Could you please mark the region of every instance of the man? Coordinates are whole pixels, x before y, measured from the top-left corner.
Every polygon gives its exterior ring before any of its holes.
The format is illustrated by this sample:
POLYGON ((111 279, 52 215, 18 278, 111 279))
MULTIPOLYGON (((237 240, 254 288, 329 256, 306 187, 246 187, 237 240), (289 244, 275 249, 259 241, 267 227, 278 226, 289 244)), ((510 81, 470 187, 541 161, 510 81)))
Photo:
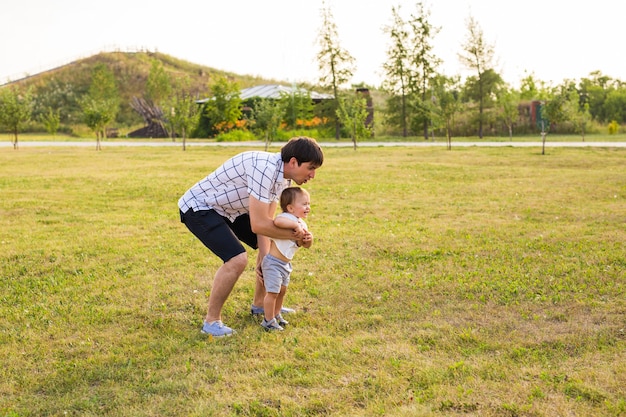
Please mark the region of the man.
POLYGON ((315 140, 308 137, 295 137, 282 147, 280 153, 249 151, 238 154, 225 162, 213 172, 190 188, 178 201, 182 221, 198 239, 224 262, 215 274, 202 332, 217 337, 233 335, 234 331, 222 323, 221 309, 248 263, 247 253, 241 242, 258 251, 256 269, 257 277, 252 312, 261 314, 265 291, 262 278, 261 261, 270 249, 270 238, 285 239, 300 239, 302 232, 291 231, 276 227, 273 221, 278 200, 283 189, 289 186, 292 182, 301 185, 314 178, 316 171, 323 163, 323 152, 315 140))

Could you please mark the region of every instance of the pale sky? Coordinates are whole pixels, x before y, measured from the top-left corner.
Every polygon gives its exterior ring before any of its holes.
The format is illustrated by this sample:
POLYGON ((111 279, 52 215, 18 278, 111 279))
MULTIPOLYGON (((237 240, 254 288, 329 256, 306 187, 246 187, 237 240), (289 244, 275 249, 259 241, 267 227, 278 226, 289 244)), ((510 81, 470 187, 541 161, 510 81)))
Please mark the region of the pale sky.
MULTIPOLYGON (((292 82, 315 82, 319 76, 316 57, 319 48, 315 42, 321 26, 322 0, 186 0, 175 2, 163 0, 114 0, 100 1, 78 0, 3 0, 0 9, 0 84, 42 71, 105 51, 134 51, 140 49, 160 52, 195 63, 240 74, 254 75, 292 82)), ((626 81, 626 67, 623 56, 623 20, 626 15, 626 3, 619 0, 425 0, 424 5, 431 11, 430 22, 441 30, 433 41, 435 54, 444 61, 439 70, 448 75, 466 75, 467 71, 459 62, 458 55, 467 36, 466 20, 471 14, 483 30, 485 40, 495 48, 495 69, 508 82, 516 86, 525 74, 533 74, 536 79, 555 85, 566 79, 578 80, 597 70, 610 77, 626 81)), ((351 82, 379 86, 389 40, 381 29, 391 23, 391 7, 400 5, 403 17, 415 12, 417 1, 397 0, 326 0, 338 29, 340 45, 355 58, 357 70, 351 82)))

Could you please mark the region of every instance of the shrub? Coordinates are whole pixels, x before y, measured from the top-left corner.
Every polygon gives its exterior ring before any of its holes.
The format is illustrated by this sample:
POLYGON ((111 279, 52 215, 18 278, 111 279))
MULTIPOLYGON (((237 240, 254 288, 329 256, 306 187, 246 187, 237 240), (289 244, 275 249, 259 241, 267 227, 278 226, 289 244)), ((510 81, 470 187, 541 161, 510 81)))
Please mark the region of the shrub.
POLYGON ((314 138, 318 140, 321 139, 327 139, 333 137, 334 133, 320 128, 314 129, 297 129, 287 130, 279 129, 276 136, 275 141, 287 141, 293 137, 302 136, 306 136, 314 138))
POLYGON ((216 142, 234 142, 255 141, 259 139, 251 132, 247 130, 235 129, 225 133, 221 133, 216 136, 216 142))

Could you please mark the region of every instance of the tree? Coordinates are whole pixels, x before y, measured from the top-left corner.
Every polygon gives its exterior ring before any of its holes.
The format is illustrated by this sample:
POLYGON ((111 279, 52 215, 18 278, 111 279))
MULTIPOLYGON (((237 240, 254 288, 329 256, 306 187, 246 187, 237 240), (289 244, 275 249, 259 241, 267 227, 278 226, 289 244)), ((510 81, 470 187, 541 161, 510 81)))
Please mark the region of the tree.
POLYGON ((519 92, 521 100, 547 100, 551 92, 550 88, 545 82, 541 80, 537 80, 533 74, 528 74, 527 76, 521 79, 521 83, 519 92))
POLYGON ((464 54, 459 54, 460 61, 470 69, 475 71, 475 77, 477 89, 477 97, 479 105, 478 130, 478 134, 479 138, 483 139, 483 128, 484 108, 486 93, 485 85, 486 81, 485 76, 486 71, 492 69, 492 63, 494 52, 493 47, 486 43, 482 29, 474 18, 470 15, 466 22, 468 32, 466 40, 462 47, 464 54))
POLYGON ((29 92, 20 92, 16 89, 8 87, 0 88, 0 124, 12 133, 14 137, 12 143, 15 150, 19 149, 18 138, 19 133, 26 123, 31 120, 32 110, 32 99, 29 92))
POLYGON ((583 102, 589 104, 589 111, 592 118, 600 122, 608 122, 610 119, 607 113, 607 109, 605 105, 609 92, 616 88, 615 84, 611 78, 602 74, 598 71, 590 73, 590 78, 583 78, 579 83, 580 94, 583 102))
POLYGON ((513 132, 513 128, 519 117, 519 112, 518 108, 520 100, 520 93, 508 85, 498 90, 497 101, 499 108, 499 115, 508 130, 510 140, 512 141, 513 132))
POLYGON ((282 112, 283 119, 288 127, 294 129, 298 127, 298 124, 305 120, 308 120, 312 118, 314 113, 314 105, 309 92, 305 90, 297 89, 290 94, 282 93, 279 102, 282 112))
POLYGON ((477 121, 479 122, 481 131, 484 133, 484 126, 494 124, 497 117, 493 110, 497 103, 497 92, 503 88, 504 82, 500 76, 493 69, 488 69, 483 72, 480 79, 475 76, 468 76, 463 87, 463 99, 468 103, 479 103, 479 109, 477 121))
MULTIPOLYGON (((547 134, 555 125, 571 120, 572 116, 572 107, 570 104, 570 90, 569 86, 564 85, 552 89, 549 99, 544 102, 541 109, 541 118, 542 128, 541 132, 542 140, 542 155, 545 154, 545 145, 547 134)), ((578 102, 578 98, 576 98, 576 106, 578 102)))
POLYGON ((158 60, 152 60, 151 68, 146 81, 146 98, 156 105, 161 105, 170 97, 172 92, 171 81, 169 74, 164 69, 162 62, 158 60))
POLYGON ((432 78, 436 73, 436 68, 442 61, 433 54, 433 37, 438 33, 440 29, 432 26, 427 19, 430 17, 430 11, 425 9, 423 3, 417 3, 417 14, 410 17, 409 24, 412 30, 412 39, 410 53, 411 61, 415 69, 415 80, 412 84, 415 89, 415 97, 418 101, 418 107, 420 110, 418 115, 422 123, 424 139, 428 139, 429 127, 431 123, 430 116, 428 111, 432 93, 429 85, 432 78))
POLYGON ((82 110, 85 124, 93 131, 96 136, 96 150, 101 150, 101 140, 106 138, 106 127, 114 118, 114 114, 111 110, 111 103, 106 100, 98 100, 94 99, 90 96, 87 96, 80 100, 82 110))
MULTIPOLYGON (((166 131, 167 121, 164 114, 163 107, 168 99, 172 98, 172 81, 167 73, 164 69, 161 61, 153 60, 151 66, 146 82, 145 107, 152 109, 151 114, 157 115, 147 122, 150 124, 160 125, 161 128, 166 131)), ((174 130, 171 128, 169 134, 174 141, 175 134, 174 130)))
POLYGON ((321 86, 326 89, 332 90, 334 96, 333 107, 331 114, 335 121, 335 135, 336 139, 340 139, 340 123, 336 115, 337 110, 339 103, 340 87, 346 84, 353 76, 355 69, 355 60, 348 51, 342 48, 339 43, 339 38, 337 28, 331 11, 323 2, 322 12, 322 27, 318 35, 318 42, 320 49, 317 55, 318 64, 320 72, 320 76, 319 81, 321 86))
POLYGON ((57 107, 57 109, 48 108, 48 111, 40 116, 40 121, 45 125, 46 131, 54 137, 56 134, 60 126, 60 111, 57 107))
POLYGON ((346 129, 348 129, 353 142, 354 149, 356 150, 357 146, 357 141, 371 136, 371 128, 367 126, 366 121, 369 114, 367 107, 367 101, 364 97, 358 96, 352 97, 343 97, 339 99, 339 106, 337 112, 337 117, 346 129))
POLYGON ((88 86, 83 87, 85 91, 81 90, 80 86, 74 84, 68 81, 63 81, 53 77, 51 80, 43 84, 34 86, 32 97, 33 97, 33 119, 40 119, 46 116, 50 109, 55 109, 59 114, 59 123, 70 125, 79 121, 82 117, 82 113, 78 101, 79 96, 86 93, 88 86))
MULTIPOLYGON (((572 104, 570 92, 576 90, 570 90, 568 86, 562 85, 562 86, 554 88, 549 100, 547 100, 544 106, 543 114, 551 126, 571 120, 574 111, 571 105, 572 104)), ((578 96, 576 95, 573 102, 574 106, 578 106, 578 96)))
POLYGON ((533 100, 539 98, 538 91, 537 82, 535 79, 534 74, 528 74, 520 80, 520 99, 525 100, 533 100))
POLYGON ((269 99, 262 99, 256 103, 254 113, 255 129, 260 132, 265 139, 265 150, 267 151, 271 142, 275 139, 282 120, 282 116, 284 111, 283 106, 280 101, 269 99))
POLYGON ((87 125, 96 135, 96 149, 101 150, 101 139, 106 138, 106 126, 114 120, 119 110, 119 97, 114 75, 104 64, 99 64, 94 68, 88 94, 78 101, 83 112, 84 120, 87 125))
MULTIPOLYGON (((414 78, 411 69, 409 61, 409 53, 408 49, 409 35, 406 24, 399 14, 399 7, 392 7, 392 24, 383 28, 383 31, 389 35, 391 39, 391 45, 387 51, 387 56, 388 60, 382 65, 385 72, 385 79, 383 80, 382 87, 390 96, 387 102, 388 109, 388 114, 395 114, 402 130, 403 137, 408 137, 407 104, 407 98, 411 89, 410 84, 414 78)), ((392 116, 389 120, 394 120, 392 116)))
POLYGON ((564 92, 565 98, 563 105, 564 111, 566 115, 566 119, 570 121, 574 127, 574 131, 581 134, 583 143, 585 140, 585 135, 588 123, 590 119, 588 104, 583 101, 578 90, 576 88, 575 83, 570 81, 567 88, 564 92))
POLYGON ((400 15, 400 8, 392 7, 392 24, 382 29, 391 37, 391 45, 387 52, 388 61, 382 65, 386 75, 382 86, 391 96, 387 103, 391 116, 389 120, 398 120, 401 126, 404 138, 408 135, 409 125, 409 118, 414 119, 416 124, 420 125, 427 140, 431 116, 429 112, 432 92, 431 80, 436 73, 436 68, 442 61, 433 55, 432 38, 439 32, 439 28, 433 27, 428 20, 430 13, 422 3, 417 3, 417 14, 411 14, 409 20, 405 21, 400 15))
POLYGON ((170 108, 170 114, 169 119, 172 126, 172 137, 174 137, 176 132, 180 132, 182 139, 182 149, 186 151, 186 142, 187 136, 198 124, 201 113, 200 109, 192 92, 188 90, 190 82, 187 78, 183 83, 184 87, 171 97, 169 106, 170 108))
POLYGON ((446 136, 448 150, 451 150, 452 132, 452 126, 454 118, 461 108, 459 85, 460 82, 459 77, 449 77, 442 75, 438 75, 432 79, 433 93, 433 98, 431 103, 432 111, 431 111, 434 128, 443 128, 446 136))
POLYGON ((119 105, 119 94, 114 74, 111 71, 105 64, 97 64, 92 71, 92 77, 88 92, 88 95, 95 100, 102 101, 109 101, 113 105, 119 105))
POLYGON ((237 82, 231 81, 224 76, 219 76, 213 80, 209 87, 211 96, 205 104, 204 110, 204 114, 208 119, 211 126, 211 131, 219 133, 226 132, 235 127, 236 123, 242 115, 241 104, 241 99, 239 95, 240 90, 237 82))
POLYGON ((626 88, 621 88, 619 89, 613 89, 609 91, 606 97, 604 104, 604 111, 606 120, 616 121, 621 124, 626 122, 626 88))
POLYGON ((575 115, 574 122, 576 131, 581 134, 582 139, 583 143, 585 140, 585 136, 589 123, 591 120, 591 115, 589 109, 589 103, 585 103, 581 105, 583 106, 579 106, 578 111, 575 115))

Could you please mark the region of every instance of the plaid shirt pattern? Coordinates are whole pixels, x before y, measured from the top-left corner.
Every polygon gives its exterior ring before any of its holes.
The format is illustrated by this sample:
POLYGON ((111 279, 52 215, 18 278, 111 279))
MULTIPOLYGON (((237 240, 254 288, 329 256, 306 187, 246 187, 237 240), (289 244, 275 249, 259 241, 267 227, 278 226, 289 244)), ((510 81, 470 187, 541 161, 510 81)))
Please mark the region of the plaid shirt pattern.
POLYGON ((183 213, 191 209, 195 211, 213 209, 219 214, 233 221, 239 216, 249 212, 249 195, 264 203, 270 203, 278 201, 280 194, 284 188, 290 185, 290 181, 284 178, 284 164, 281 159, 281 154, 258 151, 247 151, 234 156, 225 162, 212 173, 192 186, 178 201, 178 206, 183 213))

